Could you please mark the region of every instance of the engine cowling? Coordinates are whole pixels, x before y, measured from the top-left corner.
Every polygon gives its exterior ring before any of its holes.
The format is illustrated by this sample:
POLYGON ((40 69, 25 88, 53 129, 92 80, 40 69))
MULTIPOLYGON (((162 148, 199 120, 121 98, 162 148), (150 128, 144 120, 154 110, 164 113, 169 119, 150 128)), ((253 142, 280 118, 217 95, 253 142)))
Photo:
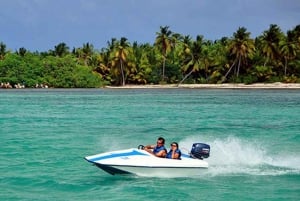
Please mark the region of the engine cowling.
POLYGON ((191 153, 190 151, 190 156, 193 158, 201 159, 202 160, 204 158, 208 158, 210 155, 210 145, 209 145, 202 143, 194 143, 192 146, 191 153))

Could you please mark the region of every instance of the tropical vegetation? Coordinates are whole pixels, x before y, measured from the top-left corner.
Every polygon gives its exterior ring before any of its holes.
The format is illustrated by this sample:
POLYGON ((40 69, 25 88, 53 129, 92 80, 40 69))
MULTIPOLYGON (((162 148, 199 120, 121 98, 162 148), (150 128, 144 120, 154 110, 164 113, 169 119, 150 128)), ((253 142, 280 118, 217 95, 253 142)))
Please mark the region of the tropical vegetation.
POLYGON ((22 84, 28 87, 34 87, 40 84, 58 88, 92 88, 106 86, 121 86, 131 84, 137 85, 152 84, 180 84, 185 83, 189 84, 214 83, 243 83, 247 84, 273 82, 300 83, 300 24, 284 33, 277 24, 271 24, 269 28, 255 38, 251 38, 251 33, 244 27, 239 27, 231 37, 224 37, 215 41, 207 40, 200 34, 194 39, 190 36, 172 32, 169 26, 162 26, 156 34, 154 44, 135 42, 131 43, 124 36, 119 39, 113 38, 107 42, 107 46, 97 51, 91 43, 85 43, 80 47, 71 49, 63 42, 59 43, 47 52, 29 51, 23 46, 14 52, 8 49, 4 42, 0 42, 0 83, 22 84))

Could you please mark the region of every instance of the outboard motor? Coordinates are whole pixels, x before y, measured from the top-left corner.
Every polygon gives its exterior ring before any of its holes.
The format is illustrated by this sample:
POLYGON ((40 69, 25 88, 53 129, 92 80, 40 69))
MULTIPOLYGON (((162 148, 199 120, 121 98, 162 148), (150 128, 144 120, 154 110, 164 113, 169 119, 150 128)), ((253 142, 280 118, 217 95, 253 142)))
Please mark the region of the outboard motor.
POLYGON ((208 158, 210 154, 210 146, 206 144, 202 143, 194 143, 191 150, 190 155, 193 158, 201 159, 202 160, 204 158, 208 158))

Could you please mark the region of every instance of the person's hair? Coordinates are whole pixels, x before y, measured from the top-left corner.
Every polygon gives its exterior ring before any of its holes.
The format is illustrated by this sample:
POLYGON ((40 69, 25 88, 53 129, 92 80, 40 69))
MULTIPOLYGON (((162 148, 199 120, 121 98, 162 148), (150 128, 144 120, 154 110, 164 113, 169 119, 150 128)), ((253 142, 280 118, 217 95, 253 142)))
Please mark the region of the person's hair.
POLYGON ((178 149, 179 147, 179 146, 177 142, 172 142, 171 145, 174 144, 175 144, 178 149))
POLYGON ((158 137, 160 138, 156 139, 162 141, 163 145, 165 143, 165 139, 162 137, 158 137))

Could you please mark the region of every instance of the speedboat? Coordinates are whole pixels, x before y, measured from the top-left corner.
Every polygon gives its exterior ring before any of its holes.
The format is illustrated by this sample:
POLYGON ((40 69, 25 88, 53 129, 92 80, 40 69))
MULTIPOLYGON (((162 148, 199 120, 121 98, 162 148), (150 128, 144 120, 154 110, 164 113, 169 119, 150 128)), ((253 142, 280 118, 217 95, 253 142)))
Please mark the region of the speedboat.
POLYGON ((132 148, 123 150, 113 151, 84 157, 86 160, 100 168, 106 172, 113 175, 118 174, 131 174, 139 176, 147 177, 188 177, 198 175, 202 172, 200 171, 208 168, 208 163, 202 159, 208 158, 210 153, 210 146, 206 144, 202 143, 194 143, 192 147, 191 152, 187 154, 183 153, 182 154, 180 159, 174 159, 160 158, 155 156, 147 151, 143 150, 143 145, 141 145, 137 148, 132 148))

